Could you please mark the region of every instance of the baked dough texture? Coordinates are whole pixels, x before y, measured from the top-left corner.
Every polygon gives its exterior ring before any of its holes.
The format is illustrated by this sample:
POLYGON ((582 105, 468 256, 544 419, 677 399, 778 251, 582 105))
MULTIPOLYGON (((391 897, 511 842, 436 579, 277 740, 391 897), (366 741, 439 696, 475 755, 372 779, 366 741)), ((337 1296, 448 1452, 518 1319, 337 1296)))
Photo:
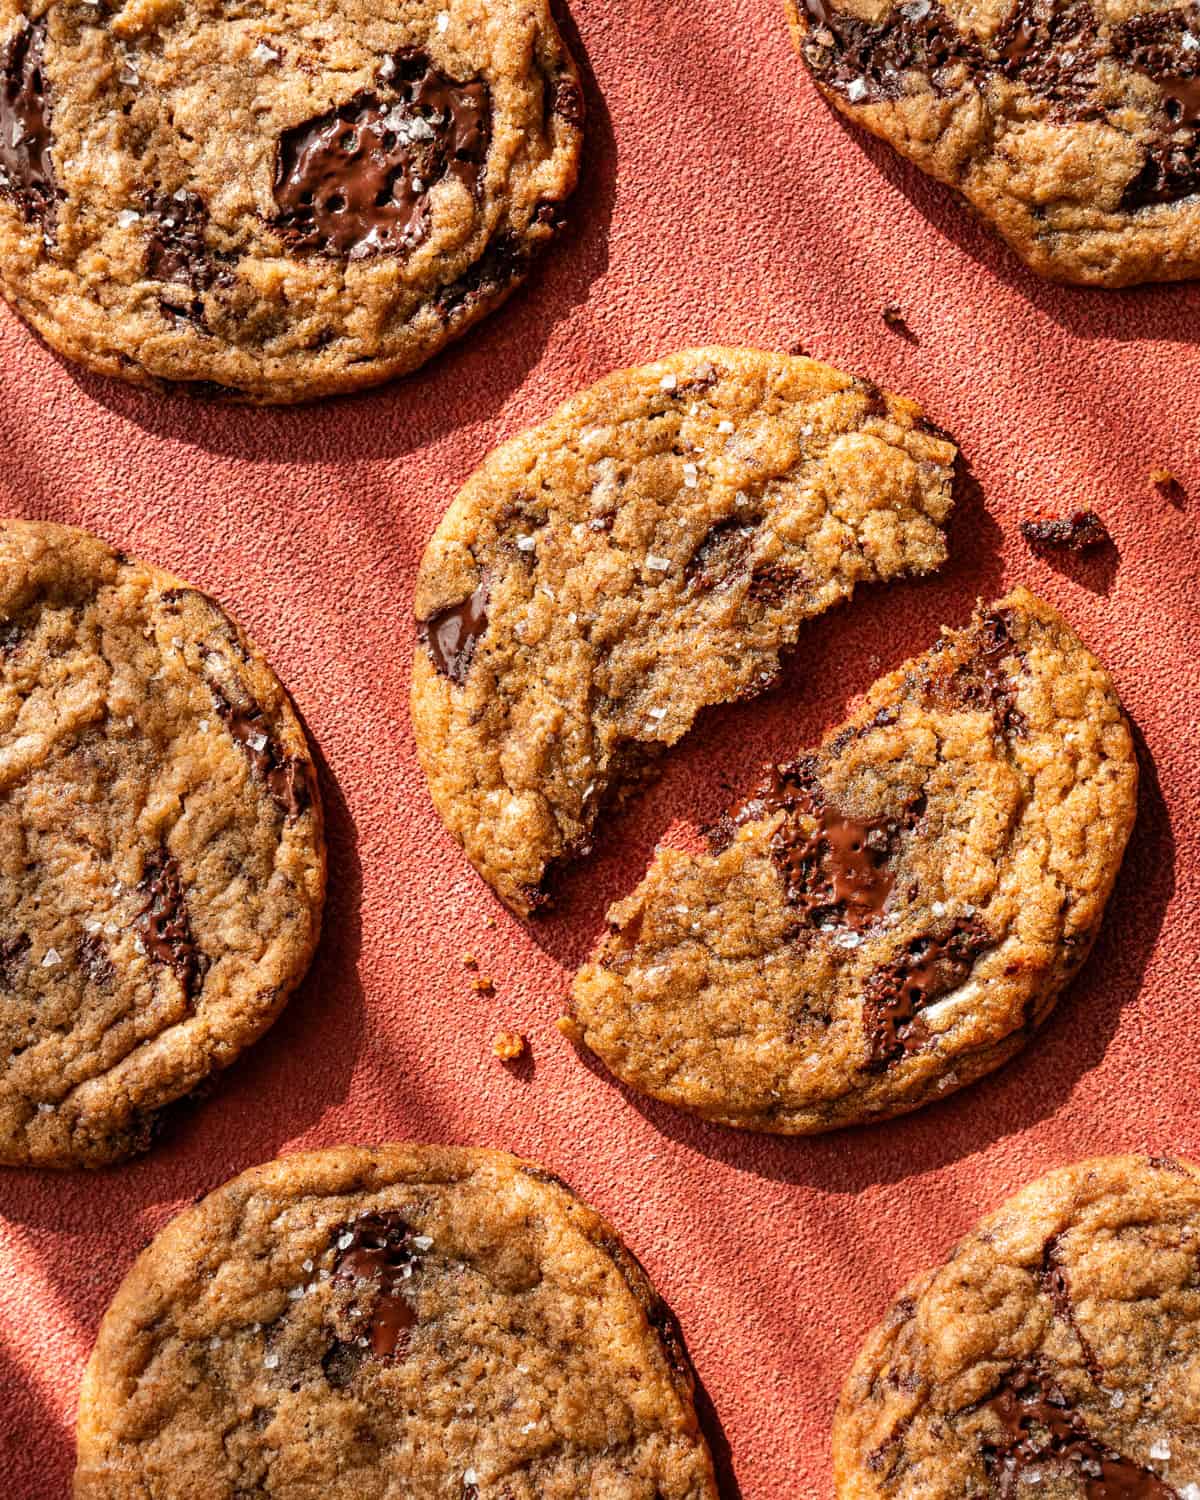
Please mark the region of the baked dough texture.
POLYGON ((214 601, 171 575, 126 557, 82 531, 45 523, 0 522, 0 1162, 17 1165, 99 1167, 147 1147, 165 1108, 225 1068, 269 1027, 308 967, 317 941, 325 886, 325 845, 316 773, 303 730, 282 686, 246 635, 214 601))
POLYGON ((858 584, 930 572, 944 563, 956 449, 911 402, 810 359, 714 346, 675 354, 648 367, 618 372, 569 401, 548 422, 497 449, 461 489, 425 551, 414 598, 420 638, 415 654, 412 703, 417 746, 438 811, 479 872, 523 916, 546 902, 554 867, 589 851, 597 824, 707 706, 753 696, 776 681, 781 653, 795 642, 803 622, 851 596, 858 584))
POLYGON ((167 1226, 136 1263, 103 1320, 80 1400, 75 1500, 311 1500, 600 1500, 718 1500, 712 1467, 693 1407, 693 1376, 676 1323, 612 1228, 548 1172, 496 1151, 398 1145, 293 1156, 244 1173, 167 1226))
POLYGON ((895 1115, 947 1094, 1001 1065, 1024 1045, 1092 948, 1136 812, 1137 767, 1131 733, 1109 675, 1053 608, 1019 588, 872 686, 859 710, 816 751, 769 769, 765 781, 709 832, 709 853, 660 849, 639 889, 609 910, 609 931, 575 981, 569 1031, 628 1085, 725 1124, 784 1133, 810 1133, 895 1115))

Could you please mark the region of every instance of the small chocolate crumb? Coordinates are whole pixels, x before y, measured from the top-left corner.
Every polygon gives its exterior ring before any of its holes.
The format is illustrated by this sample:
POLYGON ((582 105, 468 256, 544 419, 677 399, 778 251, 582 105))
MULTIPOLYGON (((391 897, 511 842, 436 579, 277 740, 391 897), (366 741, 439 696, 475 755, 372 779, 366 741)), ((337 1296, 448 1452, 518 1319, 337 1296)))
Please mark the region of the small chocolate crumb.
POLYGON ((506 1063, 518 1060, 525 1054, 527 1045, 523 1036, 517 1032, 499 1031, 492 1041, 492 1050, 495 1056, 506 1063))
POLYGON ((1095 510, 1074 511, 1067 517, 1041 517, 1020 523, 1020 530, 1026 541, 1033 547, 1065 547, 1077 552, 1109 543, 1112 538, 1095 510))

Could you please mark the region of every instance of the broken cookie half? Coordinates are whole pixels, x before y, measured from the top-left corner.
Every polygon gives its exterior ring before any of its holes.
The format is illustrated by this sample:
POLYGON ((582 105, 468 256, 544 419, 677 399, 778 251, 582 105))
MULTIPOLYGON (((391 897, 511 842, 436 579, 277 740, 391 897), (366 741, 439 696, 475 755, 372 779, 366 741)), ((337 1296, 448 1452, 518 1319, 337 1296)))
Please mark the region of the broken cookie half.
POLYGON ((576 979, 568 1031, 633 1088, 722 1123, 783 1133, 812 1133, 903 1113, 992 1071, 1021 1048, 1091 949, 1134 820, 1138 773, 1131 734, 1109 675, 1054 609, 1019 588, 874 685, 857 714, 814 752, 772 769, 762 784, 710 833, 710 853, 660 850, 639 889, 609 912, 609 933, 576 979))
POLYGON ((599 816, 643 775, 651 758, 681 738, 706 706, 755 696, 776 682, 781 652, 795 643, 802 623, 849 597, 858 584, 929 572, 944 563, 956 449, 911 402, 810 359, 743 349, 707 348, 677 354, 645 368, 619 372, 565 404, 547 423, 495 451, 459 493, 427 548, 416 587, 418 629, 412 700, 417 746, 437 809, 478 870, 512 909, 525 916, 547 901, 547 878, 557 864, 589 851, 599 816))

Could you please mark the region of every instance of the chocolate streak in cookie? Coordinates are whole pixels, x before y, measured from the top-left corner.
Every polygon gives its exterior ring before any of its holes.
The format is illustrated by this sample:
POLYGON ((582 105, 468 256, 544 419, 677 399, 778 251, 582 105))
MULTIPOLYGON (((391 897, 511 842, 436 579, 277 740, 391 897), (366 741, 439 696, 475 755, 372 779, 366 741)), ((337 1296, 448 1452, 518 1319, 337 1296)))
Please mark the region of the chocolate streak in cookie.
POLYGON ((297 760, 286 755, 279 744, 270 734, 265 716, 256 705, 246 708, 236 706, 214 685, 210 684, 217 710, 233 738, 246 753, 254 773, 266 786, 273 800, 289 818, 296 818, 308 804, 309 792, 305 770, 297 760))
POLYGON ((32 23, 24 20, 0 52, 0 193, 13 199, 28 222, 39 221, 46 232, 51 230, 58 193, 51 151, 51 111, 43 68, 46 22, 42 20, 32 23))
POLYGON ((209 960, 196 944, 191 930, 178 861, 163 848, 147 858, 140 887, 146 899, 135 919, 135 927, 143 947, 154 961, 171 969, 190 1003, 201 988, 209 960))
POLYGON ((1026 1363, 1007 1373, 998 1393, 989 1400, 986 1408, 995 1416, 1003 1432, 985 1446, 984 1465, 997 1484, 1001 1500, 1017 1495, 1022 1473, 1041 1465, 1068 1466, 1080 1475, 1087 1500, 1178 1500, 1177 1492, 1149 1470, 1125 1458, 1094 1438, 1083 1420, 1049 1376, 1035 1364, 1026 1363))
POLYGON ((437 183, 452 177, 477 196, 489 145, 490 95, 483 81, 456 82, 437 71, 424 53, 410 48, 397 54, 380 72, 381 92, 364 91, 337 109, 285 131, 277 146, 274 194, 279 213, 274 221, 293 249, 357 259, 380 253, 408 253, 428 235, 429 192, 437 183))

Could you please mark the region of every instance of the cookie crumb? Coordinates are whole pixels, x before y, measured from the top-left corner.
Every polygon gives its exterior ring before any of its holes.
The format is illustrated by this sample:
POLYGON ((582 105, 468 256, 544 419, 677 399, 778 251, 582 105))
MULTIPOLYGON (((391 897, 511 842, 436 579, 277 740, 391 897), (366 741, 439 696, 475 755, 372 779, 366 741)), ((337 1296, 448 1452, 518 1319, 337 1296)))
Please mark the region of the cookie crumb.
POLYGON ((1020 530, 1027 543, 1034 547, 1065 547, 1078 552, 1110 542, 1111 538, 1102 520, 1093 509, 1072 512, 1068 517, 1040 517, 1020 522, 1020 530))
POLYGON ((914 342, 916 337, 907 321, 904 311, 898 303, 890 302, 881 307, 880 314, 886 326, 891 330, 914 342))
POLYGON ((485 996, 491 996, 496 993, 494 981, 488 976, 480 975, 472 981, 472 988, 477 994, 485 996))
POLYGON ((460 962, 464 968, 471 969, 476 969, 478 966, 478 961, 474 954, 465 951, 460 957, 460 962))
POLYGON ((1185 494, 1183 487, 1176 475, 1166 467, 1156 466, 1150 470, 1149 477, 1151 483, 1159 492, 1161 496, 1178 509, 1184 509, 1185 494))
POLYGON ((492 1041, 492 1050, 495 1056, 505 1062, 517 1061, 525 1054, 527 1045, 524 1037, 519 1033, 504 1031, 499 1031, 492 1041))
POLYGON ((566 1015, 559 1018, 556 1023, 557 1028, 566 1039, 576 1046, 582 1046, 584 1042, 584 1033, 574 1016, 566 1015))
POLYGON ((809 357, 809 352, 805 345, 801 342, 797 341, 788 346, 787 352, 790 356, 797 357, 809 357))

